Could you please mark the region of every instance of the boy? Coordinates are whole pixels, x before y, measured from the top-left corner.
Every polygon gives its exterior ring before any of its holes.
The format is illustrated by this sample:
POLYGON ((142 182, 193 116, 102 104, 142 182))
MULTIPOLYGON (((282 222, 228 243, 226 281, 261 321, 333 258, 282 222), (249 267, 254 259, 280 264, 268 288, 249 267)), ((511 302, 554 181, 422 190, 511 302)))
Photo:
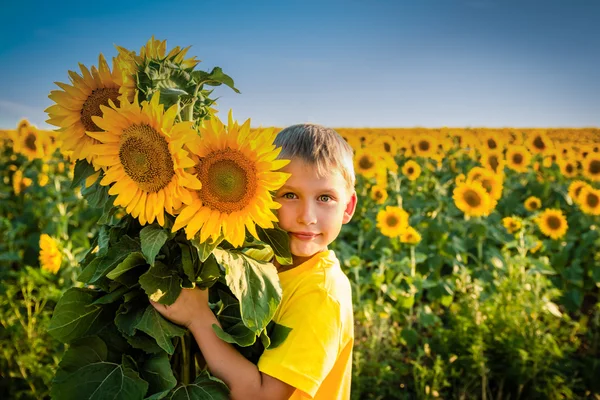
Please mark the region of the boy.
POLYGON ((353 150, 334 130, 311 124, 287 127, 276 136, 275 145, 282 147, 279 158, 292 160, 283 170, 291 174, 287 182, 275 195, 275 200, 282 205, 277 211, 280 227, 288 232, 293 262, 292 266, 283 266, 272 260, 278 271, 282 289, 282 299, 273 321, 293 329, 286 340, 277 348, 265 351, 256 365, 247 360, 231 345, 217 338, 211 326, 219 323, 208 305, 208 290, 184 289, 175 303, 168 307, 151 302, 162 315, 174 322, 189 328, 197 342, 211 373, 225 382, 231 390, 230 398, 255 400, 312 398, 325 400, 349 399, 354 336, 351 288, 347 277, 343 274, 335 254, 326 248, 338 235, 343 224, 349 222, 355 212, 357 197, 354 189, 353 150))

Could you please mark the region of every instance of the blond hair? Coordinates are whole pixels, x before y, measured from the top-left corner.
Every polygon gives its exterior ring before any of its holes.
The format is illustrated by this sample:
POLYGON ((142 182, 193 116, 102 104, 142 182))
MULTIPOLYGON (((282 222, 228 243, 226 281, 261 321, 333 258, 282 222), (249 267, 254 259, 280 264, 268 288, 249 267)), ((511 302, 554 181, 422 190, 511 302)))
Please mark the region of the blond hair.
POLYGON ((283 149, 277 158, 282 159, 300 158, 307 163, 315 166, 318 177, 327 176, 334 168, 338 169, 347 183, 347 187, 350 192, 354 191, 355 181, 355 176, 353 162, 353 149, 335 130, 316 124, 298 124, 287 127, 277 134, 274 144, 283 149))

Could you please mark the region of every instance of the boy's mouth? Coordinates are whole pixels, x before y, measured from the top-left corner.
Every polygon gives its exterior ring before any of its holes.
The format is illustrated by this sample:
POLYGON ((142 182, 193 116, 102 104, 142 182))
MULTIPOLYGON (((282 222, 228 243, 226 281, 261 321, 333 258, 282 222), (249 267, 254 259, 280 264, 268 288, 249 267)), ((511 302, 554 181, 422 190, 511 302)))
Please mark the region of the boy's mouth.
POLYGON ((318 234, 307 232, 290 232, 291 235, 301 240, 310 240, 318 236, 318 234))

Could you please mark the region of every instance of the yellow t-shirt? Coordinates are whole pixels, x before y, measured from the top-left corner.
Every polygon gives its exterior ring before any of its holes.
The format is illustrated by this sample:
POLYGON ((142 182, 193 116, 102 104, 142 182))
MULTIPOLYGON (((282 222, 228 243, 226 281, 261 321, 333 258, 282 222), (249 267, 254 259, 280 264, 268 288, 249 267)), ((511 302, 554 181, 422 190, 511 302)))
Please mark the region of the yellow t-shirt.
POLYGON ((290 399, 295 400, 310 398, 326 400, 350 400, 352 353, 354 338, 354 331, 351 287, 348 279, 342 271, 337 258, 331 249, 315 254, 311 259, 292 269, 279 273, 282 290, 282 299, 273 319, 277 323, 293 329, 285 340, 278 348, 265 350, 258 362, 258 370, 297 388, 290 399))

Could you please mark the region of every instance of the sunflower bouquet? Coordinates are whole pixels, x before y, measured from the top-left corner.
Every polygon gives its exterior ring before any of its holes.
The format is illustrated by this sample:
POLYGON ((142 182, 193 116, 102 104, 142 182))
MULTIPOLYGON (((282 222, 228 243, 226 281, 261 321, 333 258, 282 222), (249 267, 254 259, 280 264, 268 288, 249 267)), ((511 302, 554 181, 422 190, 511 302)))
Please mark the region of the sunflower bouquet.
POLYGON ((167 52, 166 42, 151 38, 137 53, 118 46, 111 68, 101 54, 97 67, 80 66, 81 73, 69 71, 71 84, 57 83, 61 90, 52 91, 49 96, 55 103, 47 109, 50 124, 56 125, 62 150, 76 162, 72 186, 80 188, 89 205, 103 209, 94 243, 81 260, 80 286, 67 290, 57 305, 48 332, 69 346, 53 381, 52 395, 54 399, 100 397, 131 399, 175 397, 185 394, 194 398, 229 398, 226 384, 210 375, 190 333, 160 316, 148 299, 167 305, 174 303, 183 288, 208 287, 211 306, 223 328, 214 327, 218 336, 237 347, 244 356, 255 362, 265 348, 276 347, 290 330, 271 321, 282 296, 276 269, 269 261, 275 256, 282 265, 292 263, 287 234, 278 228, 272 192, 284 184, 289 175, 277 171, 290 161, 277 159, 280 149, 273 146, 274 130, 250 130, 250 120, 240 124, 229 114, 226 126, 217 116, 208 86, 226 85, 237 92, 233 80, 218 67, 209 72, 195 69, 199 61, 186 55, 189 48, 174 48, 167 52))

